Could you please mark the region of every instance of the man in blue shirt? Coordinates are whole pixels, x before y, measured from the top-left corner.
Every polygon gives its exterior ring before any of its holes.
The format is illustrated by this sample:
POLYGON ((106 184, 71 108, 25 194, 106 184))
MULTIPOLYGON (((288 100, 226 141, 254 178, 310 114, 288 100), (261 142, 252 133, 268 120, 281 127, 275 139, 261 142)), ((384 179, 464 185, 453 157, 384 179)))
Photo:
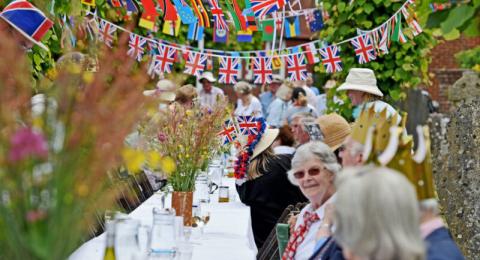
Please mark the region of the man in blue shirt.
POLYGON ((274 75, 273 78, 272 82, 268 85, 268 91, 266 91, 259 95, 259 98, 262 105, 262 111, 265 118, 267 118, 268 114, 268 108, 271 103, 276 97, 276 93, 278 89, 283 82, 283 78, 282 77, 278 75, 274 75))

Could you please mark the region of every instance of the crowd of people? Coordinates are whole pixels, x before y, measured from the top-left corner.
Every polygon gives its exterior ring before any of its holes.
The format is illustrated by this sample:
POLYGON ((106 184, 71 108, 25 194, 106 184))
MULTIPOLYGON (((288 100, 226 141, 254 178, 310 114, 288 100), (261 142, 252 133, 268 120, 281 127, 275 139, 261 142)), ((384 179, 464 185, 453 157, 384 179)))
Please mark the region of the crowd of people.
MULTIPOLYGON (((237 181, 237 188, 241 201, 251 207, 252 226, 257 247, 261 248, 286 207, 301 202, 308 203, 299 214, 289 218, 290 237, 281 259, 393 259, 464 259, 439 214, 438 204, 435 198, 419 199, 414 183, 403 173, 389 168, 367 165, 366 136, 359 137, 358 132, 366 133, 364 122, 358 122, 362 114, 368 110, 378 114, 383 113, 398 126, 401 121, 400 113, 380 98, 384 95, 377 85, 375 75, 371 69, 350 69, 347 79, 337 90, 346 92, 354 108, 355 122, 350 123, 340 115, 326 112, 326 104, 319 104, 318 101, 326 102, 325 94, 319 95, 311 86, 311 78, 306 82, 289 82, 276 75, 266 91, 255 97, 250 84, 242 81, 235 84, 234 89, 238 98, 232 116, 253 116, 265 118, 268 126, 253 150, 249 162, 246 177, 237 181)), ((206 72, 200 77, 201 89, 194 92, 190 85, 190 101, 196 98, 202 106, 214 106, 216 101, 225 96, 221 89, 213 86, 216 80, 211 72, 206 72)), ((328 81, 324 89, 332 88, 337 83, 328 81)), ((164 88, 159 88, 158 95, 165 95, 164 88)), ((177 97, 169 100, 176 101, 180 90, 177 90, 177 97)))

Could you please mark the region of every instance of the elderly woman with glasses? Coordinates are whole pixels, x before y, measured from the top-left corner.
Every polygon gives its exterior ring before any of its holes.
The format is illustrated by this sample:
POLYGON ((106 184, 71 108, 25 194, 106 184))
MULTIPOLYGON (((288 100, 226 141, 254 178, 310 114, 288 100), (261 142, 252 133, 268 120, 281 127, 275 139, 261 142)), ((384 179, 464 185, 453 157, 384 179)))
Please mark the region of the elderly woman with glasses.
POLYGON ((330 225, 327 223, 323 223, 326 205, 331 203, 334 199, 335 190, 334 183, 335 176, 339 172, 341 168, 334 153, 329 146, 321 142, 309 142, 300 146, 297 150, 292 160, 292 168, 288 173, 288 178, 292 184, 297 185, 310 202, 299 214, 288 243, 283 255, 282 259, 307 259, 313 254, 316 244, 316 233, 322 225, 330 225))

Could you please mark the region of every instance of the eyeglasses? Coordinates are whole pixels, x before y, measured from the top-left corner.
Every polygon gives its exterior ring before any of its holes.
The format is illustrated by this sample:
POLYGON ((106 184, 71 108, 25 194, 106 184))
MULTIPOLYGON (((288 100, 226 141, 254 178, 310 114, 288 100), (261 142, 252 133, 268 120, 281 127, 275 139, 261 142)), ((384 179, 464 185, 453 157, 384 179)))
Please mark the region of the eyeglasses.
MULTIPOLYGON (((307 170, 307 174, 310 176, 314 176, 319 175, 322 170, 326 170, 326 168, 324 167, 314 167, 307 170)), ((302 179, 305 175, 305 171, 301 170, 303 171, 298 171, 293 173, 293 176, 297 179, 302 179)))

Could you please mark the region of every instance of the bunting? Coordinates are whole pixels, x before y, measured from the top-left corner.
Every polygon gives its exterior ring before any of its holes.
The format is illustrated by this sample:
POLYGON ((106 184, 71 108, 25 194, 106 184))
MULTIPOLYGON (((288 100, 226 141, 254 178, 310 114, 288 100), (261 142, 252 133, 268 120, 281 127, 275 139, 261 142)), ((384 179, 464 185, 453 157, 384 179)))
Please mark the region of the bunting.
POLYGON ((342 65, 340 57, 340 51, 338 46, 334 45, 323 48, 319 50, 320 54, 322 58, 322 63, 324 66, 327 73, 333 73, 337 72, 342 71, 342 65))
POLYGON ((257 84, 261 84, 268 83, 272 82, 273 77, 272 72, 272 60, 271 58, 263 57, 256 57, 258 58, 253 58, 253 69, 254 83, 257 84))
POLYGON ((138 61, 142 61, 141 60, 144 54, 145 44, 146 46, 147 39, 138 35, 132 33, 130 34, 129 45, 129 49, 127 53, 130 57, 134 58, 138 61))
POLYGON ((165 45, 159 45, 158 50, 159 54, 154 56, 153 63, 154 63, 153 68, 154 72, 158 75, 162 73, 171 73, 172 71, 173 64, 175 61, 175 57, 176 51, 175 49, 165 45))
POLYGON ((362 35, 358 36, 351 40, 351 43, 354 48, 359 64, 364 64, 376 59, 375 51, 372 40, 369 34, 364 34, 366 35, 362 35))
POLYGON ((228 84, 233 84, 237 83, 237 78, 240 72, 240 60, 239 58, 227 57, 222 57, 220 58, 219 79, 219 83, 228 84))
POLYGON ((108 47, 112 48, 112 44, 114 39, 114 34, 116 30, 116 27, 112 24, 104 20, 101 20, 99 24, 98 33, 99 33, 98 38, 101 41, 105 43, 108 47))
POLYGON ((285 58, 287 62, 287 72, 291 81, 301 81, 306 80, 308 71, 307 72, 307 67, 305 61, 305 56, 302 54, 295 54, 287 56, 285 58))
POLYGON ((186 60, 184 73, 185 73, 198 77, 200 77, 203 72, 205 69, 206 64, 207 60, 207 56, 202 53, 194 52, 188 52, 188 55, 186 60))

